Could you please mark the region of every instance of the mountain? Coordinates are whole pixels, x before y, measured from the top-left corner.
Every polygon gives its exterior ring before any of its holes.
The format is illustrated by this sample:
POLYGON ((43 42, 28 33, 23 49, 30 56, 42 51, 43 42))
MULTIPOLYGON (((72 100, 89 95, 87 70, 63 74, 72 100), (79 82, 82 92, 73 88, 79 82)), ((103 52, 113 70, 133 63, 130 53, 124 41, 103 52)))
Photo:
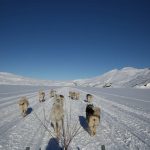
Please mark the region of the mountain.
POLYGON ((149 87, 150 85, 150 69, 148 68, 142 69, 138 69, 130 67, 126 67, 124 68, 119 70, 117 69, 112 70, 100 76, 94 78, 82 80, 75 80, 76 85, 80 86, 84 86, 89 87, 87 86, 94 87, 149 87))
POLYGON ((100 76, 88 79, 82 79, 66 81, 57 81, 43 80, 39 80, 25 77, 16 75, 11 73, 0 72, 0 84, 19 85, 32 85, 59 86, 75 86, 94 87, 115 87, 113 88, 122 87, 133 87, 146 88, 150 88, 150 69, 148 68, 142 69, 138 69, 130 67, 126 67, 119 70, 117 69, 112 70, 100 76))
POLYGON ((0 73, 0 84, 15 85, 35 85, 50 86, 69 86, 73 85, 73 83, 68 81, 56 81, 42 80, 34 79, 30 78, 17 75, 11 73, 1 72, 0 73))

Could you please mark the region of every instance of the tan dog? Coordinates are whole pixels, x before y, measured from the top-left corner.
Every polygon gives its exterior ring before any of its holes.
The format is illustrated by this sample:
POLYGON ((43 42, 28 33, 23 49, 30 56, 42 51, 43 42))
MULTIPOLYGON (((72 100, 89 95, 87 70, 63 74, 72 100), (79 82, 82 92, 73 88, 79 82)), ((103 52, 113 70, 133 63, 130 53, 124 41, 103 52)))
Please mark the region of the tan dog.
POLYGON ((76 93, 74 92, 69 91, 69 97, 74 100, 76 96, 76 93))
POLYGON ((75 92, 73 92, 69 91, 69 97, 73 100, 79 100, 80 94, 81 93, 75 92))
POLYGON ((28 107, 29 103, 27 98, 26 97, 22 97, 19 101, 20 102, 18 102, 21 113, 24 118, 27 114, 28 107))
POLYGON ((54 130, 56 133, 57 138, 60 138, 60 135, 61 131, 60 133, 61 130, 64 117, 64 112, 63 107, 61 103, 61 100, 59 99, 57 99, 55 100, 50 113, 51 123, 52 127, 53 125, 54 130))
POLYGON ((90 135, 93 136, 96 134, 96 127, 99 125, 100 121, 100 114, 101 112, 99 107, 95 107, 91 104, 88 104, 86 108, 86 117, 88 124, 90 132, 90 135))
POLYGON ((54 103, 61 103, 62 107, 64 106, 64 96, 62 95, 56 94, 54 98, 54 103))
POLYGON ((86 99, 88 103, 92 103, 93 99, 93 96, 91 94, 87 94, 86 97, 86 99))
POLYGON ((50 92, 50 98, 55 97, 56 93, 56 91, 52 89, 50 92))
POLYGON ((39 91, 39 102, 41 102, 45 101, 45 92, 41 91, 39 91))
POLYGON ((80 94, 81 93, 77 92, 75 94, 75 99, 78 100, 79 100, 80 96, 80 94))

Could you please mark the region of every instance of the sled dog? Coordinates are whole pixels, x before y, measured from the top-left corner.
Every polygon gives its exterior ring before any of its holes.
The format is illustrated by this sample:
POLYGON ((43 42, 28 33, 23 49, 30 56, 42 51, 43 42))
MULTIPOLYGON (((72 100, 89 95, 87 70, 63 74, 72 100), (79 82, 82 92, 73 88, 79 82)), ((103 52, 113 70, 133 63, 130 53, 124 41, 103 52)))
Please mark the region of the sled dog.
POLYGON ((88 104, 86 107, 86 119, 88 123, 89 131, 90 135, 93 136, 96 134, 96 127, 99 125, 100 121, 100 113, 101 111, 99 107, 95 107, 91 104, 88 104))
POLYGON ((63 107, 61 103, 61 100, 60 99, 56 99, 52 107, 50 114, 51 124, 53 127, 55 132, 58 139, 60 138, 61 128, 62 130, 62 125, 64 117, 64 112, 63 107))
POLYGON ((28 107, 29 103, 27 98, 26 97, 22 97, 19 101, 20 102, 18 102, 21 113, 24 118, 27 114, 28 107))
POLYGON ((87 94, 86 97, 87 102, 90 103, 93 101, 93 96, 91 94, 87 94))
POLYGON ((39 102, 41 102, 45 101, 45 92, 41 91, 39 91, 39 102))

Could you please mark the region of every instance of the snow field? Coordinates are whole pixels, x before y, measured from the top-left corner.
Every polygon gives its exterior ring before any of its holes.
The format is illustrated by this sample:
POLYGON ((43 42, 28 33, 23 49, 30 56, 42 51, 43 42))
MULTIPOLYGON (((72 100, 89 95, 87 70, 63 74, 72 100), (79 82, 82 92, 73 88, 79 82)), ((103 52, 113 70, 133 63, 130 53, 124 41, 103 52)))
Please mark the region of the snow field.
MULTIPOLYGON (((142 99, 135 96, 137 92, 135 90, 133 95, 126 96, 131 89, 124 89, 116 95, 116 89, 112 89, 110 94, 110 90, 105 90, 105 94, 101 89, 73 87, 61 87, 56 89, 58 94, 59 93, 65 96, 65 102, 64 106, 65 114, 65 126, 67 135, 71 133, 75 127, 79 129, 77 135, 73 139, 69 146, 69 150, 100 150, 102 145, 105 145, 106 150, 114 150, 118 149, 125 150, 129 149, 136 150, 150 150, 150 112, 148 108, 150 105, 150 101, 148 101, 147 96, 142 95, 142 99), (87 124, 85 118, 85 110, 87 103, 84 101, 87 93, 91 93, 94 97, 94 101, 93 102, 95 106, 99 106, 101 109, 101 119, 100 124, 97 128, 97 132, 96 136, 92 137, 88 134, 87 129, 87 124), (80 100, 71 100, 68 96, 69 91, 76 91, 80 92, 80 100), (141 102, 143 103, 142 108, 139 107, 141 102)), ((42 103, 39 103, 38 98, 38 90, 36 91, 24 93, 15 91, 16 95, 13 93, 6 94, 5 97, 0 98, 0 150, 23 150, 27 147, 30 147, 31 150, 39 150, 40 147, 43 150, 56 149, 60 149, 62 142, 61 140, 58 146, 55 140, 54 142, 55 134, 53 129, 50 125, 50 120, 49 116, 50 112, 53 102, 53 98, 49 98, 49 92, 51 87, 44 89, 46 93, 46 101, 42 103), (31 110, 30 114, 23 118, 22 118, 17 102, 21 96, 26 96, 29 100, 31 110)), ((149 91, 146 90, 145 94, 149 95, 149 91)), ((7 91, 3 91, 3 93, 7 93, 7 91)))

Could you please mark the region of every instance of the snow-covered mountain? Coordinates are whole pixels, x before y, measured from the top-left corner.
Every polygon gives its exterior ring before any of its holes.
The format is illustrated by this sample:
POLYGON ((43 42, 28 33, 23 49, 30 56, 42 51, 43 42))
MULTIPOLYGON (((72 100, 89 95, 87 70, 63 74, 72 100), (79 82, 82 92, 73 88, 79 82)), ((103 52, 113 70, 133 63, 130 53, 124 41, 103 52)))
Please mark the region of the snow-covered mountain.
POLYGON ((126 67, 124 68, 119 70, 117 69, 112 70, 100 76, 92 78, 86 79, 82 79, 66 81, 57 81, 43 80, 39 80, 25 77, 16 75, 11 73, 0 72, 0 84, 19 85, 36 85, 55 86, 72 86, 97 87, 131 87, 150 88, 150 69, 148 68, 142 69, 138 69, 130 67, 126 67))
POLYGON ((142 69, 138 69, 130 67, 126 67, 120 70, 116 69, 115 69, 104 74, 100 76, 94 78, 82 80, 76 80, 73 82, 77 84, 75 85, 82 86, 99 87, 149 87, 150 83, 150 69, 148 68, 142 69))
POLYGON ((0 84, 15 85, 35 85, 50 86, 70 86, 74 83, 67 81, 55 81, 45 80, 41 80, 30 78, 17 75, 11 73, 1 72, 0 73, 0 84))

